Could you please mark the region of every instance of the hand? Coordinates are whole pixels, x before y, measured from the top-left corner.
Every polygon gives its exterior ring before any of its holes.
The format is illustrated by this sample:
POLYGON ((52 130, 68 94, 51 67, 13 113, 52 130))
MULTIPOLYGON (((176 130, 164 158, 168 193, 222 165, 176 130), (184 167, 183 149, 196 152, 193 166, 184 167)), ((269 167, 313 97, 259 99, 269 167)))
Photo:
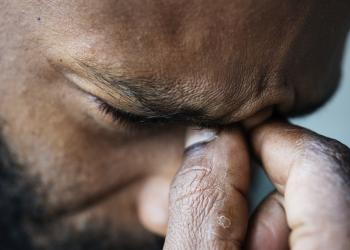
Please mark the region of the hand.
POLYGON ((263 166, 277 190, 263 202, 250 222, 248 234, 246 239, 246 230, 248 220, 246 196, 249 184, 249 161, 246 144, 241 132, 237 128, 230 131, 221 132, 217 138, 188 152, 186 158, 173 183, 170 198, 170 214, 165 249, 242 249, 245 238, 249 249, 291 249, 296 250, 321 249, 350 249, 350 153, 348 148, 333 140, 325 138, 307 130, 281 122, 268 122, 254 129, 251 133, 250 139, 256 155, 262 160, 263 166))
POLYGON ((173 249, 189 250, 196 249, 240 249, 245 237, 248 219, 246 195, 249 187, 249 156, 244 137, 238 127, 228 131, 223 131, 216 136, 209 130, 195 131, 190 134, 187 141, 202 141, 202 143, 196 143, 188 148, 183 165, 179 170, 171 186, 170 195, 170 208, 167 234, 164 249, 168 250, 173 249))
POLYGON ((325 249, 340 250, 350 249, 350 149, 335 140, 324 137, 305 129, 281 122, 276 121, 264 124, 252 131, 251 136, 252 145, 256 154, 261 160, 264 168, 277 190, 266 199, 257 211, 251 223, 248 238, 248 249, 275 250, 288 249, 288 238, 290 249, 295 250, 321 250, 325 249))

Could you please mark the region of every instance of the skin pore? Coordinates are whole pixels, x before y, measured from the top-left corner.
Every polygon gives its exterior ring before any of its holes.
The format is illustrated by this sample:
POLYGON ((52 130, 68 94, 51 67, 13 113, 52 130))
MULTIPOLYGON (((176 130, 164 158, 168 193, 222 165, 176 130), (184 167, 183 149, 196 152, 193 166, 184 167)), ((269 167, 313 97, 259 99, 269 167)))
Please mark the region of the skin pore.
MULTIPOLYGON (((55 239, 56 232, 68 232, 71 244, 94 246, 89 243, 82 243, 84 239, 106 244, 107 250, 111 246, 134 242, 146 245, 152 236, 145 228, 164 235, 152 221, 140 221, 139 217, 145 210, 145 199, 140 198, 140 192, 153 177, 171 180, 182 163, 186 126, 197 126, 221 128, 260 117, 254 124, 266 119, 273 110, 285 115, 306 113, 325 102, 336 88, 340 73, 340 63, 345 37, 350 26, 349 0, 327 1, 323 0, 287 1, 268 0, 260 1, 223 0, 217 1, 151 1, 82 0, 66 1, 4 1, 0 3, 0 111, 2 142, 3 178, 9 175, 15 180, 5 186, 20 190, 13 196, 32 201, 24 203, 39 209, 39 218, 31 216, 26 206, 18 212, 29 217, 27 227, 21 222, 6 222, 17 227, 19 237, 33 242, 34 247, 46 246, 55 239), (44 220, 53 222, 39 231, 34 224, 44 220), (114 242, 118 234, 124 241, 114 242)), ((9 200, 0 212, 5 215, 14 207, 9 200)), ((66 244, 67 236, 57 240, 58 249, 66 244)), ((147 203, 158 204, 157 196, 153 194, 147 203)), ((3 197, 9 196, 4 189, 3 197)))

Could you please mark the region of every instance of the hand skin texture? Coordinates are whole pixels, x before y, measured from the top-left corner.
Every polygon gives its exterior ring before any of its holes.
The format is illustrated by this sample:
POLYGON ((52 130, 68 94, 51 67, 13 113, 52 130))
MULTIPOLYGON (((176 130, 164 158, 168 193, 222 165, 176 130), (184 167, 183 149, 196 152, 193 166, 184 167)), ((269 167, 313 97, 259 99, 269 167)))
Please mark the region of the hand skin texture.
POLYGON ((170 201, 170 214, 165 249, 242 249, 245 242, 245 249, 254 250, 326 250, 330 249, 343 250, 350 249, 350 149, 335 140, 323 137, 305 129, 280 121, 268 121, 250 131, 249 137, 255 153, 276 188, 276 192, 270 194, 257 210, 251 220, 246 238, 246 228, 248 223, 246 194, 249 184, 249 160, 246 143, 241 131, 237 128, 220 132, 214 140, 196 147, 188 153, 171 186, 170 201))
MULTIPOLYGON (((169 184, 182 163, 185 134, 188 127, 197 126, 222 129, 242 124, 251 127, 264 120, 275 110, 285 116, 310 112, 328 100, 337 87, 344 43, 350 27, 350 0, 97 0, 0 0, 0 181, 0 202, 0 225, 7 229, 0 236, 0 243, 7 249, 24 249, 17 245, 26 237, 34 249, 132 249, 132 244, 137 243, 136 249, 152 249, 146 243, 153 239, 152 232, 165 237, 167 226, 169 184)), ((221 171, 217 176, 248 173, 245 145, 236 128, 222 138, 237 138, 227 143, 226 153, 239 149, 243 153, 220 156, 228 162, 218 161, 221 171)), ((233 240, 235 246, 243 240, 244 228, 236 229, 229 233, 238 218, 244 218, 244 206, 236 214, 231 212, 239 200, 224 197, 216 209, 230 208, 225 213, 232 226, 225 229, 215 228, 211 232, 233 240)), ((236 199, 243 199, 248 183, 237 184, 228 178, 228 183, 219 183, 221 188, 231 190, 236 199), (236 188, 241 188, 242 198, 236 188)), ((219 181, 205 175, 209 189, 219 181)), ((319 185, 330 190, 336 187, 325 180, 319 185)), ((173 194, 171 201, 174 209, 181 205, 173 194)), ((170 212, 171 221, 179 221, 179 213, 170 212)), ((167 247, 178 238, 167 238, 167 247)), ((216 219, 208 219, 203 225, 211 225, 216 219)), ((208 145, 208 150, 214 155, 216 148, 208 145)), ((341 209, 335 201, 326 204, 341 209)), ((332 197, 341 200, 342 196, 337 192, 332 197)), ((214 216, 216 210, 209 210, 207 215, 214 216)), ((221 246, 221 242, 214 240, 213 246, 221 246)), ((183 235, 194 235, 184 230, 183 235)))
POLYGON ((251 226, 248 241, 251 249, 286 249, 289 232, 289 242, 291 250, 314 249, 330 249, 341 250, 349 249, 350 245, 350 149, 336 140, 324 137, 308 130, 278 121, 272 121, 255 128, 251 133, 250 138, 256 155, 261 161, 266 172, 278 191, 268 197, 257 212, 251 226), (291 229, 288 233, 287 225, 291 229))
POLYGON ((186 152, 184 163, 178 172, 170 188, 169 215, 168 230, 164 249, 168 250, 173 249, 240 249, 245 236, 248 219, 247 202, 246 197, 249 185, 249 155, 243 135, 239 129, 235 128, 228 131, 223 131, 211 142, 200 144, 191 149, 186 152))

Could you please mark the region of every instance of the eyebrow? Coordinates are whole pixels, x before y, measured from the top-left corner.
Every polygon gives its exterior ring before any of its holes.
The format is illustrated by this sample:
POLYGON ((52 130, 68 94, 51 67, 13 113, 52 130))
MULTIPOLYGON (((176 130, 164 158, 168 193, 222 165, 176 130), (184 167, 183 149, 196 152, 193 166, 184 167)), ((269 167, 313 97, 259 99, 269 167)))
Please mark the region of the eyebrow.
POLYGON ((151 123, 172 123, 193 124, 204 127, 216 127, 219 125, 225 125, 226 116, 213 117, 203 108, 194 107, 184 103, 184 99, 174 94, 174 87, 180 82, 168 80, 167 81, 151 78, 141 77, 126 77, 112 73, 109 69, 102 67, 97 67, 78 61, 79 65, 83 68, 94 78, 100 83, 117 90, 119 94, 133 101, 141 111, 142 115, 133 113, 114 107, 116 112, 122 117, 130 121, 144 124, 151 123))

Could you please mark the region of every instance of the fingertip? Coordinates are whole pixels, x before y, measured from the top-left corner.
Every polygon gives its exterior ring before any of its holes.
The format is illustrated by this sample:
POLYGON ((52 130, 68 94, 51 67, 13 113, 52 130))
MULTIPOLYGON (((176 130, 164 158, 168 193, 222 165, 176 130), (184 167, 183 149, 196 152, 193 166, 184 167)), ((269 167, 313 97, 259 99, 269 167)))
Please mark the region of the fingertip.
POLYGON ((160 176, 159 176, 149 178, 144 184, 138 198, 137 208, 140 221, 145 228, 151 232, 165 237, 167 225, 168 219, 168 198, 169 190, 171 179, 160 176))
POLYGON ((263 168, 264 168, 271 180, 278 190, 282 192, 284 191, 284 186, 288 177, 289 170, 293 165, 296 157, 300 156, 299 152, 298 141, 303 133, 301 128, 294 126, 283 120, 270 120, 251 131, 249 138, 255 154, 259 160, 261 160, 263 168))

